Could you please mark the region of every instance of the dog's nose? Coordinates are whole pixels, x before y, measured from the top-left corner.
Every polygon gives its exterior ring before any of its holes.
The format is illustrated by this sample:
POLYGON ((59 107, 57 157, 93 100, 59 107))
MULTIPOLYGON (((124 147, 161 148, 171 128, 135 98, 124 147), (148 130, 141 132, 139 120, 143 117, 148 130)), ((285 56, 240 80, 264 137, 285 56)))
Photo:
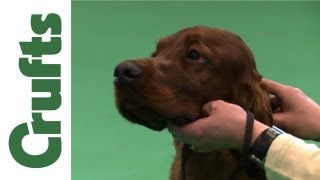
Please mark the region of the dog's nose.
POLYGON ((138 66, 131 62, 124 62, 117 65, 114 71, 114 77, 116 77, 116 78, 115 82, 119 84, 128 84, 134 82, 137 78, 141 76, 142 72, 142 71, 138 66))

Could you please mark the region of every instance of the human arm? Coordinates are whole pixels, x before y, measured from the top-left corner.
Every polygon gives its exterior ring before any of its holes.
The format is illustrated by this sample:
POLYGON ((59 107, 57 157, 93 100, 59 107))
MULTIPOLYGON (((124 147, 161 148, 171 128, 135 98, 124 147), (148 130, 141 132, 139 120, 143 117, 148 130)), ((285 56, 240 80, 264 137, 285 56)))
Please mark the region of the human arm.
MULTIPOLYGON (((203 152, 208 152, 216 150, 229 148, 241 150, 245 128, 246 118, 246 112, 239 106, 222 101, 213 101, 204 106, 203 110, 208 113, 208 117, 202 119, 182 127, 182 128, 171 125, 169 125, 169 129, 175 138, 185 143, 190 144, 196 147, 196 151, 203 152)), ((307 144, 302 140, 285 133, 278 136, 272 143, 267 153, 264 166, 266 171, 266 175, 268 179, 320 179, 320 149, 313 144, 307 144)), ((253 127, 252 143, 266 129, 269 127, 255 120, 253 127)))
MULTIPOLYGON (((198 120, 181 128, 176 127, 169 124, 169 128, 175 137, 176 136, 181 138, 186 142, 194 145, 203 151, 217 150, 225 147, 238 149, 242 149, 242 144, 246 119, 246 112, 239 106, 219 100, 207 103, 203 108, 203 112, 208 116, 198 120)), ((285 131, 303 139, 320 140, 320 106, 300 90, 296 88, 278 83, 267 79, 263 79, 262 84, 269 93, 273 94, 279 103, 276 112, 273 114, 274 124, 285 131)), ((253 128, 252 143, 260 133, 268 127, 257 121, 255 121, 253 128)))
POLYGON ((267 179, 306 179, 311 180, 320 178, 320 149, 314 144, 309 144, 304 141, 289 134, 284 133, 278 136, 272 143, 267 153, 264 168, 266 172, 267 179))
MULTIPOLYGON (((208 115, 207 117, 200 119, 195 122, 186 125, 182 127, 178 127, 171 124, 168 125, 169 130, 173 135, 177 139, 182 141, 185 143, 190 144, 196 147, 197 151, 203 152, 207 152, 222 149, 229 148, 241 150, 242 146, 245 129, 246 121, 246 112, 239 106, 219 100, 213 101, 203 106, 203 112, 208 115)), ((255 120, 253 126, 252 140, 251 145, 255 140, 263 131, 269 127, 255 120)))
MULTIPOLYGON (((320 150, 315 144, 308 144, 298 137, 305 139, 320 140, 320 106, 307 96, 300 90, 296 88, 284 85, 268 80, 263 80, 262 84, 270 93, 275 95, 279 103, 278 110, 273 114, 274 124, 297 137, 295 137, 285 133, 280 135, 272 142, 266 155, 265 168, 268 179, 320 179, 320 150)), ((231 148, 241 150, 242 146, 246 117, 245 111, 238 106, 221 101, 214 101, 205 105, 203 109, 209 116, 181 128, 169 125, 169 130, 178 140, 195 146, 197 151, 206 152, 221 149, 231 148)), ((253 126, 252 143, 268 126, 255 121, 253 126)))

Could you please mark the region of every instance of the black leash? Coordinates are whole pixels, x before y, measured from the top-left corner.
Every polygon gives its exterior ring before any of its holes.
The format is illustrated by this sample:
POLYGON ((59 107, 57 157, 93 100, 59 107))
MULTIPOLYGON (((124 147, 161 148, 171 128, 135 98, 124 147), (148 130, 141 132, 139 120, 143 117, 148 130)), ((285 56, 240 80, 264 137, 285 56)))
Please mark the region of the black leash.
POLYGON ((188 159, 188 155, 187 155, 190 149, 190 145, 188 144, 183 144, 183 146, 181 156, 181 180, 185 180, 187 179, 186 174, 186 164, 188 159))
MULTIPOLYGON (((252 139, 253 126, 254 122, 254 116, 251 112, 247 111, 246 110, 247 115, 247 119, 246 123, 245 132, 244 136, 242 153, 240 166, 235 171, 228 179, 233 179, 240 170, 244 168, 246 172, 246 174, 250 177, 254 177, 257 175, 256 166, 253 165, 248 159, 249 154, 250 150, 250 147, 252 139)), ((188 158, 188 153, 190 148, 190 144, 184 144, 183 147, 181 155, 181 180, 187 180, 186 173, 186 165, 188 158)))
POLYGON ((244 137, 243 143, 242 156, 241 163, 241 167, 245 169, 246 174, 250 177, 256 177, 257 175, 257 167, 250 161, 249 160, 249 155, 251 146, 252 136, 254 121, 254 116, 251 112, 247 111, 247 119, 244 137))
POLYGON ((254 122, 254 116, 251 112, 247 111, 246 110, 247 114, 247 119, 246 124, 244 137, 243 142, 243 146, 242 153, 243 151, 241 163, 242 167, 245 167, 248 163, 248 159, 250 148, 251 143, 252 139, 253 126, 254 122))
POLYGON ((246 173, 249 177, 256 177, 257 173, 256 174, 257 170, 256 168, 249 160, 249 154, 251 145, 253 128, 254 122, 254 116, 251 112, 247 111, 246 110, 247 116, 245 131, 243 142, 243 145, 241 159, 240 164, 236 170, 234 172, 228 179, 228 180, 232 180, 236 178, 235 177, 240 171, 244 169, 246 173))

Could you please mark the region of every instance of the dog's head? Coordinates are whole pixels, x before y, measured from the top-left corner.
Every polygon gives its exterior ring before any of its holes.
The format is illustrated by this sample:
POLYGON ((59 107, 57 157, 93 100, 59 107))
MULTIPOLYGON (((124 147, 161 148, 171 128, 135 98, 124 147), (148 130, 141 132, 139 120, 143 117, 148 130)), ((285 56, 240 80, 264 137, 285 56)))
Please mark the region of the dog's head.
POLYGON ((271 124, 271 110, 268 94, 260 87, 261 77, 256 68, 254 57, 249 49, 240 37, 228 31, 200 26, 196 26, 182 30, 159 41, 155 50, 150 57, 141 59, 132 60, 128 60, 121 63, 115 68, 115 88, 116 104, 119 111, 125 118, 132 122, 140 124, 154 130, 161 130, 166 127, 168 122, 178 125, 183 125, 202 117, 202 106, 209 101, 220 99, 237 104, 248 110, 252 111, 259 120, 267 124, 271 124))

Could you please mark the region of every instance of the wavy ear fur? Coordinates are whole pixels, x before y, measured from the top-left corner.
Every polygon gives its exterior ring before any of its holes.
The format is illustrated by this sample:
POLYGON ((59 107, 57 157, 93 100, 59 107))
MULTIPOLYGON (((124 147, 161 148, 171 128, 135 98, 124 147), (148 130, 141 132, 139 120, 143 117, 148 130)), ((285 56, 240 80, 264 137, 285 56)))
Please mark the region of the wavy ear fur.
POLYGON ((272 125, 272 111, 270 99, 268 93, 263 88, 260 83, 261 82, 255 82, 248 84, 249 83, 244 83, 240 84, 240 87, 236 88, 235 89, 234 96, 235 98, 233 103, 237 104, 244 108, 245 110, 249 110, 251 112, 255 115, 255 119, 263 123, 268 125, 272 125))
POLYGON ((238 37, 245 52, 246 56, 244 62, 248 63, 246 67, 248 68, 238 80, 238 82, 234 89, 233 95, 234 99, 233 98, 233 103, 237 104, 244 108, 245 110, 249 110, 251 112, 255 115, 255 119, 265 124, 269 125, 269 126, 273 124, 272 113, 271 103, 270 99, 269 94, 261 85, 262 76, 258 72, 256 68, 255 58, 249 48, 239 36, 238 37))

